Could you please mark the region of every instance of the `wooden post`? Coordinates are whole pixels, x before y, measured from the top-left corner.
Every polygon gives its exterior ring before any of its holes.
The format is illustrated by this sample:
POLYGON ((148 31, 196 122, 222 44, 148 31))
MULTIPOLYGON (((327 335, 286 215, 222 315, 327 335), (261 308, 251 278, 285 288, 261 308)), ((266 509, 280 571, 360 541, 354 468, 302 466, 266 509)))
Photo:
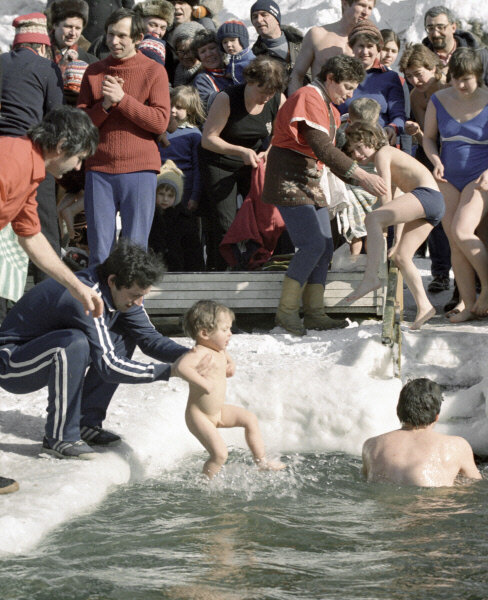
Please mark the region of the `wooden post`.
POLYGON ((397 267, 392 263, 389 269, 388 283, 383 316, 382 343, 391 347, 397 344, 398 356, 396 357, 397 375, 400 376, 401 368, 401 330, 400 325, 403 318, 403 278, 397 267))

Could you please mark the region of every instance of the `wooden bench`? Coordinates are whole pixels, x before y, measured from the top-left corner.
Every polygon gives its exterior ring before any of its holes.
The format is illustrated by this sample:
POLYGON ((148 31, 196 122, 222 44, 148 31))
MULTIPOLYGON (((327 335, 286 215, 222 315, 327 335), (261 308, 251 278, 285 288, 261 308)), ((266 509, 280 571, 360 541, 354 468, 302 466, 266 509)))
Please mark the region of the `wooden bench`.
MULTIPOLYGON (((160 283, 154 285, 145 300, 145 309, 152 317, 162 316, 181 315, 196 301, 202 299, 211 299, 225 304, 238 313, 275 313, 279 301, 284 271, 226 271, 224 272, 167 272, 160 283)), ((354 264, 351 260, 344 268, 333 268, 329 271, 324 296, 324 303, 329 313, 361 313, 382 316, 387 292, 388 274, 386 258, 380 269, 380 277, 383 283, 381 288, 352 303, 346 303, 344 299, 351 291, 357 287, 363 276, 366 256, 362 255, 354 264)), ((33 286, 33 278, 29 276, 26 285, 26 291, 33 286)))
MULTIPOLYGON (((225 272, 166 273, 161 283, 155 285, 145 300, 145 308, 150 315, 178 315, 184 313, 196 300, 209 299, 224 303, 238 313, 274 313, 279 303, 282 282, 284 275, 284 271, 227 271, 225 272)), ((381 288, 352 303, 346 303, 344 299, 359 283, 363 275, 365 257, 361 257, 360 265, 351 265, 355 270, 333 269, 329 271, 324 296, 324 303, 329 313, 362 313, 383 316, 388 276, 386 260, 382 266, 380 274, 383 284, 381 288)))

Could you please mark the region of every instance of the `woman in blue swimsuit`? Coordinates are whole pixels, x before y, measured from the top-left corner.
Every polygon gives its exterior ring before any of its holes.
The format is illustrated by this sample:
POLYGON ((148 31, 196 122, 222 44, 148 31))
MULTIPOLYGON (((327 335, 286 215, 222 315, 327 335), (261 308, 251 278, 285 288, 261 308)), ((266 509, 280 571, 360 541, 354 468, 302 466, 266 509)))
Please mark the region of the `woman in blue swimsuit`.
POLYGON ((451 79, 451 86, 432 95, 426 110, 423 147, 434 168, 433 173, 438 182, 446 204, 446 212, 442 222, 450 243, 452 265, 462 301, 456 314, 450 316, 451 322, 459 322, 488 315, 488 229, 485 217, 488 212, 488 90, 483 88, 483 65, 478 52, 468 48, 460 48, 453 53, 449 63, 449 72, 451 79), (480 277, 481 293, 476 298, 475 273, 480 277), (440 154, 438 148, 438 134, 441 141, 440 154))

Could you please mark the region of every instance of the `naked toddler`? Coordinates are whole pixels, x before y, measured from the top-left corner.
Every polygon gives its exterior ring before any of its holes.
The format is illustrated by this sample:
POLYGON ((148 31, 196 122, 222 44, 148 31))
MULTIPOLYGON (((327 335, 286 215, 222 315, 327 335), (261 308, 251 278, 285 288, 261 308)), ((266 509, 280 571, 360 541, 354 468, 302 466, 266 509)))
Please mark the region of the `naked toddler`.
POLYGON ((279 470, 286 466, 281 463, 266 459, 263 441, 256 416, 243 408, 225 404, 226 379, 235 373, 235 364, 226 349, 232 334, 231 330, 234 314, 228 307, 209 300, 202 300, 193 305, 185 315, 183 323, 185 334, 197 341, 194 351, 185 355, 180 361, 178 367, 178 375, 190 383, 189 396, 185 416, 187 426, 190 431, 202 444, 210 455, 203 467, 203 473, 211 478, 217 474, 227 459, 228 454, 227 447, 216 429, 231 427, 244 427, 246 441, 253 455, 255 463, 262 469, 279 470), (197 372, 196 365, 207 354, 213 356, 209 373, 204 377, 197 372))

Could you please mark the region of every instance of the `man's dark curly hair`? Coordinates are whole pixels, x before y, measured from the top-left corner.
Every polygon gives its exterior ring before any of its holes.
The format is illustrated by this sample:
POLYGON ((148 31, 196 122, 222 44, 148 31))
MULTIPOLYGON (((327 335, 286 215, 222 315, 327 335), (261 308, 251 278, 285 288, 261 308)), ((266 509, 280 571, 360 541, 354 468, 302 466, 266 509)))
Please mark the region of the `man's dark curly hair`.
POLYGON ((126 288, 130 288, 135 284, 141 288, 148 288, 162 278, 165 269, 164 264, 152 251, 148 251, 126 239, 121 239, 108 257, 104 262, 97 266, 97 272, 101 280, 107 280, 110 275, 115 275, 114 282, 117 289, 126 288))
POLYGON ((397 416, 402 424, 408 424, 416 427, 429 425, 433 423, 440 411, 442 400, 443 400, 441 388, 438 384, 427 378, 419 378, 410 381, 402 388, 397 406, 397 416))

